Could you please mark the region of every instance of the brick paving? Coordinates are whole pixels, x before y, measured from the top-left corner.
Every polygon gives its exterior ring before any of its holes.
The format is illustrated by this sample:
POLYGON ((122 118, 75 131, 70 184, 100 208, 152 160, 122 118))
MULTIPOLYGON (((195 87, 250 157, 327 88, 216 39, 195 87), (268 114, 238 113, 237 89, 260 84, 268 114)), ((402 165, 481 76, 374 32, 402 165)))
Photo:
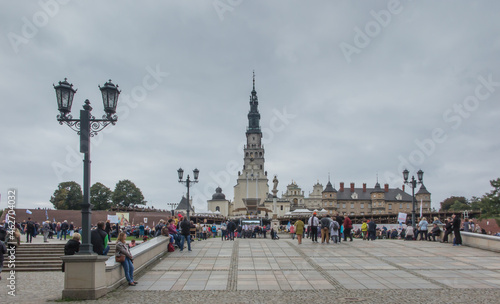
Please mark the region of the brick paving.
MULTIPOLYGON (((140 282, 136 287, 124 286, 97 301, 84 302, 121 303, 155 303, 159 302, 180 303, 233 303, 237 302, 254 303, 285 302, 294 303, 329 300, 329 302, 348 303, 360 301, 372 303, 495 303, 500 297, 500 253, 462 246, 458 247, 434 242, 408 242, 392 240, 380 240, 373 242, 357 240, 334 245, 313 244, 306 238, 301 246, 291 239, 272 240, 268 239, 239 239, 233 242, 210 239, 194 242, 192 252, 177 252, 170 253, 144 273, 135 278, 140 282)), ((19 275, 16 303, 52 301, 61 296, 63 273, 32 273, 35 284, 27 284, 27 272, 19 275)), ((6 291, 5 281, 0 282, 0 302, 4 302, 6 291)), ((13 299, 6 298, 8 304, 13 299)))

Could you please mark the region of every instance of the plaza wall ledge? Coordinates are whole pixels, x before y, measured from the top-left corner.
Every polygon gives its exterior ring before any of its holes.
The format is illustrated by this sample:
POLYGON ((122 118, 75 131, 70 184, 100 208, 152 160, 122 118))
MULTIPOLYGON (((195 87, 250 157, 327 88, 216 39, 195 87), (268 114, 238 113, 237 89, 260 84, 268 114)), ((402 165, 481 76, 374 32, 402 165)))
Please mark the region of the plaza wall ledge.
MULTIPOLYGON (((60 257, 66 264, 64 287, 62 294, 62 299, 85 300, 92 300, 97 299, 116 289, 121 285, 127 283, 121 263, 117 263, 114 256, 109 257, 94 254, 90 255, 76 255, 60 257)), ((134 276, 145 269, 150 265, 154 263, 167 253, 168 249, 169 237, 160 236, 138 245, 130 250, 134 258, 134 276)))
POLYGON ((465 232, 461 231, 460 233, 462 240, 463 245, 493 251, 500 252, 500 237, 469 232, 465 232))
MULTIPOLYGON (((160 236, 152 239, 135 247, 130 249, 131 253, 134 258, 134 277, 139 273, 144 270, 150 265, 156 262, 156 261, 167 253, 168 249, 169 238, 164 236, 160 236)), ((113 256, 106 261, 106 279, 108 292, 110 292, 122 285, 128 283, 126 280, 122 265, 115 261, 115 257, 113 256)))

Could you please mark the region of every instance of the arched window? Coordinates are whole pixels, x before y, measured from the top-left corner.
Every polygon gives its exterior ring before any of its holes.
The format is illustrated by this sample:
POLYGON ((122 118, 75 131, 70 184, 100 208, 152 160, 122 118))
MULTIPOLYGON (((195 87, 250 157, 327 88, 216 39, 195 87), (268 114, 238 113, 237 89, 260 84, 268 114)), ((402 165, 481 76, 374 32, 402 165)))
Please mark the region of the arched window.
POLYGON ((215 210, 220 212, 220 207, 218 206, 216 206, 215 210))

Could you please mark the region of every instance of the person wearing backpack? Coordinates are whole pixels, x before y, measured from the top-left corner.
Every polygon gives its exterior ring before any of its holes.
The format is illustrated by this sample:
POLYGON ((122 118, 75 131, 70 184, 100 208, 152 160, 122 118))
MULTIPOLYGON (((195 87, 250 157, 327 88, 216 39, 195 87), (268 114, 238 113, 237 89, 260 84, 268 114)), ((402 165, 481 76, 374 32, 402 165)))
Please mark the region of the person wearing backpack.
POLYGON ((330 224, 330 232, 331 238, 333 243, 337 244, 339 240, 338 235, 339 237, 339 230, 340 226, 338 222, 336 220, 332 220, 330 224))
POLYGON ((32 241, 33 236, 35 232, 35 225, 33 221, 32 222, 30 217, 28 217, 28 221, 26 223, 26 243, 31 243, 32 241))

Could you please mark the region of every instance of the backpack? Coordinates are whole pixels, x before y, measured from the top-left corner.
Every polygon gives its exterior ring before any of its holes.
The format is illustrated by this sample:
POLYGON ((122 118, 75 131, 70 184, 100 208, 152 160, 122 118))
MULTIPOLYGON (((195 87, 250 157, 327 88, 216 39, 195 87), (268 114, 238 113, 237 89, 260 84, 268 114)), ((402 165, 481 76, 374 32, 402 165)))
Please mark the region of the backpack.
POLYGON ((168 252, 172 252, 175 251, 174 244, 173 243, 169 243, 168 246, 168 252))
POLYGON ((27 228, 31 230, 34 229, 34 223, 32 221, 28 221, 27 224, 27 228))
POLYGON ((333 228, 332 226, 333 230, 334 231, 338 231, 339 227, 339 226, 338 222, 334 221, 333 224, 333 228))

